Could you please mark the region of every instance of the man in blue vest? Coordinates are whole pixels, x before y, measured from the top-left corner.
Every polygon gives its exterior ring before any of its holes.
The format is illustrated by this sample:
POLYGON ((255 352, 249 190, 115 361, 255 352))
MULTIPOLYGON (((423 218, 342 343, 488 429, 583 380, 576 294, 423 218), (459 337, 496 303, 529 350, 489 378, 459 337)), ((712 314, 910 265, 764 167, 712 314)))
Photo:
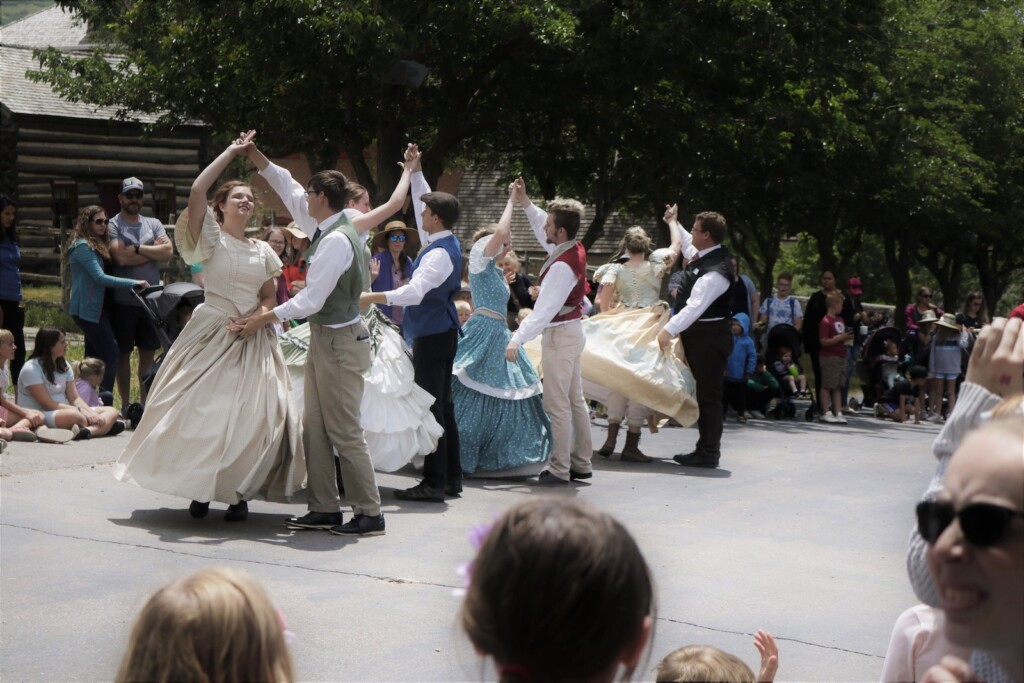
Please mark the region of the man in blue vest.
MULTIPOLYGON (((343 213, 352 191, 345 175, 332 169, 314 174, 305 187, 293 179, 287 170, 273 164, 254 145, 246 153, 286 206, 296 223, 314 237, 305 255, 309 265, 305 287, 295 297, 273 309, 252 316, 243 321, 242 336, 248 336, 267 324, 307 317, 310 324, 310 346, 305 367, 303 437, 308 473, 308 514, 286 520, 291 529, 323 529, 339 535, 352 536, 384 535, 385 527, 375 475, 360 420, 365 374, 371 366, 370 336, 359 313, 359 295, 369 287, 368 255, 352 221, 343 213), (354 517, 343 525, 340 499, 332 451, 337 450, 346 497, 352 508, 354 517)), ((405 171, 399 188, 402 195, 407 191, 409 171, 405 171)))
POLYGON ((683 256, 687 263, 677 296, 676 308, 679 312, 672 317, 657 337, 662 350, 668 349, 674 336, 680 333, 687 361, 694 375, 699 413, 698 423, 699 437, 694 452, 674 456, 674 460, 683 466, 709 468, 718 468, 723 427, 723 405, 724 375, 728 359, 733 347, 731 298, 729 292, 733 276, 729 251, 721 244, 726 234, 726 222, 723 216, 712 211, 697 214, 691 233, 686 231, 676 218, 677 210, 673 204, 666 212, 666 220, 672 228, 680 233, 683 256))
POLYGON ((414 206, 422 249, 414 263, 412 277, 408 284, 387 292, 363 292, 359 305, 381 304, 405 306, 404 334, 412 339, 415 382, 435 398, 431 413, 445 429, 435 451, 425 457, 423 481, 410 489, 395 491, 395 496, 402 500, 444 503, 446 495, 457 496, 462 490, 462 473, 459 450, 459 436, 455 420, 451 389, 453 364, 461 331, 453 299, 461 288, 462 257, 460 243, 451 230, 459 215, 459 200, 451 194, 431 191, 422 176, 418 150, 406 155, 406 171, 412 170, 411 178, 414 206))

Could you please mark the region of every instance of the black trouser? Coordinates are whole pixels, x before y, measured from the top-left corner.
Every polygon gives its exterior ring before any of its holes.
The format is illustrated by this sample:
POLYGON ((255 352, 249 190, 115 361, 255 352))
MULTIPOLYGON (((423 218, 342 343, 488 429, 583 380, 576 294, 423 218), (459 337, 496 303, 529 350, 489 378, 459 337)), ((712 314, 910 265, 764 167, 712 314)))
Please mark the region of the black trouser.
POLYGON ((416 338, 413 342, 413 359, 415 383, 436 398, 430 412, 444 429, 444 433, 438 442, 436 450, 425 457, 424 482, 430 487, 443 489, 446 485, 459 485, 462 479, 458 430, 455 419, 451 388, 453 365, 458 343, 458 331, 453 329, 439 334, 416 338))
POLYGON ((698 454, 717 459, 720 455, 720 445, 723 428, 723 410, 722 406, 723 380, 728 358, 732 351, 734 342, 729 319, 705 322, 698 320, 681 334, 687 361, 694 376, 696 384, 696 397, 699 409, 698 427, 699 435, 695 450, 698 454))
POLYGON ((745 380, 737 381, 727 379, 724 380, 723 395, 723 417, 727 408, 731 407, 736 411, 738 416, 744 416, 747 409, 747 384, 745 380))
POLYGON ((779 390, 767 386, 759 391, 747 387, 747 405, 753 410, 765 414, 767 413, 767 408, 771 400, 779 395, 779 390))
POLYGON ((22 306, 22 302, 10 300, 0 300, 0 308, 2 308, 3 320, 1 327, 12 332, 16 346, 15 356, 10 365, 10 375, 12 383, 16 386, 21 369, 25 362, 26 354, 26 346, 24 336, 25 310, 22 306))

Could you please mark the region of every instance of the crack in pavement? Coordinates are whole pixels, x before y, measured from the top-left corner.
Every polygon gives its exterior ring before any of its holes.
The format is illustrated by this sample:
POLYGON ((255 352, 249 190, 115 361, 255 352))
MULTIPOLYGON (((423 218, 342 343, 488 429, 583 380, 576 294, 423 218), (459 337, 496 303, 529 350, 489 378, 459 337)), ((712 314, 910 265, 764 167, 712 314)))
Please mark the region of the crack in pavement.
MULTIPOLYGON (((367 578, 382 582, 437 587, 455 590, 462 590, 462 586, 341 570, 316 568, 304 565, 248 559, 231 558, 230 561, 276 567, 297 569, 313 572, 367 578)), ((161 552, 215 561, 228 561, 218 557, 213 557, 199 553, 151 545, 79 536, 59 533, 33 527, 6 523, 0 523, 0 527, 31 531, 54 537, 127 547, 148 549, 161 552)), ((772 634, 776 641, 791 642, 817 648, 884 660, 884 655, 878 655, 845 648, 817 643, 772 634)), ((718 628, 658 615, 655 620, 676 624, 684 625, 709 631, 734 635, 741 635, 753 637, 755 633, 718 628)))
MULTIPOLYGON (((843 652, 878 659, 885 659, 885 655, 878 655, 849 649, 836 646, 825 645, 793 638, 784 637, 772 634, 773 638, 777 641, 791 642, 827 650, 843 652)), ((752 637, 756 634, 743 631, 737 631, 707 626, 691 622, 659 616, 656 620, 690 626, 710 631, 735 635, 743 635, 752 637)))
POLYGON ((28 526, 4 523, 0 527, 4 527, 32 531, 53 537, 127 547, 148 549, 156 551, 214 561, 227 561, 286 568, 291 568, 314 572, 367 578, 388 583, 409 584, 455 589, 459 586, 433 582, 407 579, 334 569, 317 568, 298 564, 293 564, 252 559, 215 557, 199 553, 171 548, 142 544, 64 534, 28 526))

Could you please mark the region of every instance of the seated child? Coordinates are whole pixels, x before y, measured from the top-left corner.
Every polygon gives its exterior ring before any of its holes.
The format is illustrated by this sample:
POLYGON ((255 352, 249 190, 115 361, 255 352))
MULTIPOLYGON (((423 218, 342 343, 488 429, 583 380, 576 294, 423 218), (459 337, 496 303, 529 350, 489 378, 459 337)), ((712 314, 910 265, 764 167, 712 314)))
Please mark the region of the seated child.
POLYGON ((756 679, 752 670, 738 657, 709 646, 701 645, 693 645, 679 648, 668 655, 657 665, 656 678, 657 683, 708 683, 713 682, 736 683, 772 683, 778 666, 778 649, 771 634, 759 629, 753 642, 761 657, 760 671, 756 679))
POLYGON ((779 384, 782 397, 788 397, 806 392, 807 384, 806 376, 802 372, 799 364, 794 361, 792 349, 786 346, 779 346, 777 353, 777 357, 772 364, 772 372, 779 384))
POLYGON ((727 361, 723 395, 723 417, 727 411, 730 404, 736 412, 740 423, 746 423, 746 389, 747 381, 754 371, 756 363, 756 352, 753 340, 749 335, 749 317, 744 313, 738 313, 733 317, 731 327, 734 339, 733 349, 727 361))
POLYGON ((75 378, 75 385, 79 395, 90 407, 113 406, 113 396, 111 392, 101 391, 99 389, 105 370, 105 364, 102 360, 92 357, 83 359, 72 364, 75 378))
POLYGON ((754 374, 748 379, 746 390, 747 394, 747 404, 753 414, 762 416, 768 412, 768 406, 772 399, 779 397, 779 384, 774 375, 767 370, 764 357, 760 355, 756 358, 754 374))
POLYGON ((885 390, 880 400, 876 405, 876 415, 881 418, 890 418, 899 423, 908 422, 910 414, 915 416, 915 424, 922 424, 925 383, 928 372, 923 366, 911 366, 909 374, 911 379, 907 380, 898 375, 891 388, 885 390))
POLYGON ((454 302, 460 326, 465 326, 473 312, 473 307, 467 300, 458 300, 454 302))
POLYGON ((460 623, 478 654, 494 659, 499 681, 608 681, 632 674, 648 643, 653 627, 654 599, 651 573, 632 536, 619 522, 598 509, 574 500, 539 498, 516 505, 501 516, 485 534, 474 562, 468 567, 469 581, 461 611, 460 623))
POLYGON ((9 364, 14 358, 17 349, 13 333, 5 329, 0 329, 0 441, 6 442, 15 441, 35 441, 37 438, 32 428, 42 426, 44 417, 41 411, 19 406, 9 399, 7 394, 10 383, 10 368, 9 364))
POLYGON ((286 642, 286 626, 261 585, 247 574, 230 568, 212 568, 203 570, 185 579, 173 581, 157 591, 145 605, 135 621, 126 651, 115 680, 119 683, 134 681, 272 681, 287 683, 295 679, 286 642))

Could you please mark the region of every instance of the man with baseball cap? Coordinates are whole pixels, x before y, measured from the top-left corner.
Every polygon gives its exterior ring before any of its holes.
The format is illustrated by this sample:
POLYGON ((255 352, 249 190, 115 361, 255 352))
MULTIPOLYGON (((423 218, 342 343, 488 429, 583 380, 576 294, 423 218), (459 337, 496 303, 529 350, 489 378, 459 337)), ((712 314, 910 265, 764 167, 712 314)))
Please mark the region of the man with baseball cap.
MULTIPOLYGON (((111 257, 114 263, 113 275, 147 281, 153 286, 160 281, 159 262, 168 261, 173 255, 173 246, 159 219, 141 216, 144 188, 143 182, 134 176, 123 180, 118 198, 122 210, 109 221, 108 230, 111 257)), ((131 356, 133 348, 139 347, 138 373, 141 399, 145 403, 145 391, 141 379, 152 367, 159 342, 156 332, 141 306, 128 289, 115 290, 112 321, 114 334, 120 353, 116 382, 123 406, 130 402, 131 356)))

